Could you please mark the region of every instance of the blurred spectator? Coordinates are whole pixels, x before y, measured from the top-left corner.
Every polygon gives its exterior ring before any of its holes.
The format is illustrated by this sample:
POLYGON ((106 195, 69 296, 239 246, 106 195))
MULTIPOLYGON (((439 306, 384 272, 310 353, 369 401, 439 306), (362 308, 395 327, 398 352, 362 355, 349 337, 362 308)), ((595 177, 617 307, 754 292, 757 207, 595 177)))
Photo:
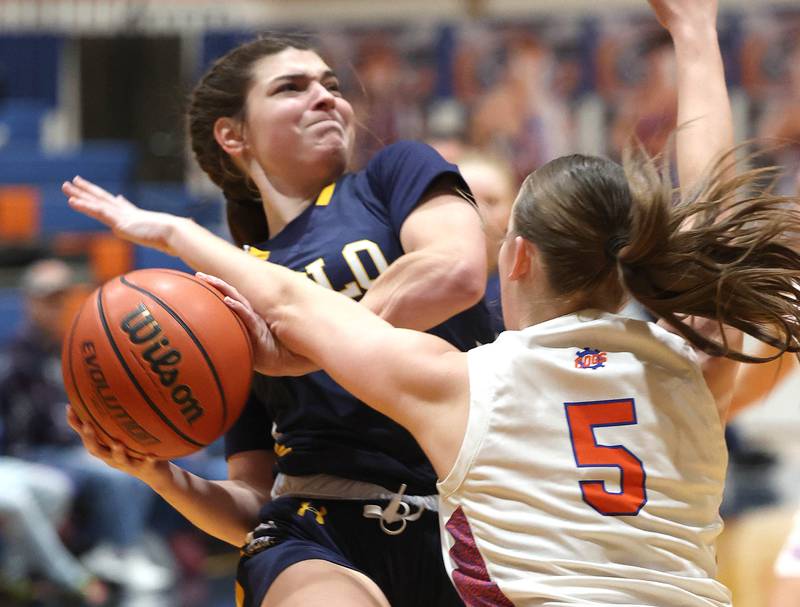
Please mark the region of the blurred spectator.
MULTIPOLYGON (((183 578, 198 578, 205 574, 210 542, 218 543, 222 551, 230 553, 230 546, 210 537, 191 523, 168 503, 159 497, 155 505, 152 518, 154 527, 162 536, 167 538, 175 560, 183 578)), ((209 480, 224 480, 228 478, 228 468, 224 453, 224 439, 220 439, 199 451, 174 461, 174 463, 191 473, 209 480)))
POLYGON ((359 144, 355 146, 356 156, 353 160, 356 167, 361 167, 381 148, 400 139, 416 139, 422 137, 425 125, 424 114, 424 105, 433 88, 434 82, 434 71, 431 62, 411 62, 409 56, 415 49, 404 47, 404 41, 388 32, 375 32, 362 39, 356 51, 354 67, 362 90, 353 92, 352 103, 356 115, 363 118, 358 132, 359 144))
POLYGON ((445 159, 454 164, 458 164, 462 155, 469 151, 469 147, 466 141, 466 134, 467 120, 464 108, 457 100, 452 98, 447 99, 443 98, 436 101, 428 111, 426 129, 428 134, 425 141, 440 153, 445 159))
POLYGON ((72 499, 72 486, 67 477, 52 468, 11 457, 0 457, 0 526, 0 539, 2 543, 0 554, 0 596, 7 595, 35 599, 37 594, 29 582, 33 576, 39 576, 55 585, 64 600, 74 599, 90 606, 102 605, 109 597, 108 588, 90 573, 64 545, 58 531, 66 519, 72 499))
POLYGON ((729 460, 724 496, 720 509, 721 516, 728 522, 751 511, 778 504, 779 498, 775 483, 774 474, 777 462, 775 454, 760 448, 755 448, 741 433, 734 420, 726 426, 725 438, 728 446, 729 460))
POLYGON ((677 77, 674 54, 669 36, 661 31, 646 36, 616 57, 615 68, 623 73, 619 75, 619 83, 629 83, 616 93, 610 136, 612 156, 619 157, 626 144, 635 136, 652 156, 663 151, 670 135, 675 129, 677 117, 677 77))
MULTIPOLYGON (((743 432, 752 428, 752 418, 748 421, 745 413, 741 421, 735 418, 727 426, 726 435, 730 457, 728 475, 721 512, 726 522, 720 545, 720 574, 733 592, 734 604, 740 607, 784 607, 800 604, 784 601, 797 599, 796 589, 793 596, 786 593, 800 587, 800 578, 792 580, 792 561, 800 563, 796 539, 789 540, 776 564, 775 559, 782 545, 787 542, 787 531, 790 526, 791 509, 787 509, 785 494, 788 488, 777 482, 782 462, 779 456, 786 455, 778 440, 758 447, 743 432), (769 589, 774 580, 774 597, 771 603, 769 589)), ((729 414, 734 417, 748 407, 773 406, 776 393, 786 388, 785 381, 796 381, 799 366, 794 354, 787 354, 770 363, 743 365, 738 374, 729 414)), ((774 349, 759 344, 752 354, 763 357, 775 354, 774 349)))
POLYGON ((0 453, 10 455, 51 466, 65 473, 76 486, 80 504, 84 505, 87 540, 93 547, 83 558, 84 565, 97 575, 136 591, 160 590, 171 584, 173 575, 169 569, 155 564, 137 549, 137 543, 143 534, 155 495, 148 487, 136 479, 106 465, 86 452, 77 436, 67 425, 65 415, 67 399, 61 374, 60 350, 65 331, 71 292, 76 283, 72 269, 61 260, 47 259, 35 263, 26 270, 21 280, 26 303, 27 323, 5 353, 7 360, 0 378, 0 420, 3 430, 0 440, 0 453))
MULTIPOLYGON (((738 389, 732 404, 734 412, 752 403, 759 403, 782 382, 790 381, 791 377, 800 373, 800 364, 795 355, 786 354, 772 362, 761 365, 750 365, 741 371, 737 380, 738 389)), ((800 508, 794 516, 791 528, 775 560, 773 571, 774 581, 769 597, 768 607, 800 607, 800 508)), ((800 166, 794 175, 793 191, 800 195, 800 166)), ((800 88, 798 88, 798 110, 800 110, 800 88)), ((798 132, 798 147, 800 150, 800 132, 798 132)), ((762 349, 761 354, 766 355, 771 353, 762 349)), ((800 85, 800 69, 797 80, 800 85)), ((796 47, 800 51, 800 43, 796 47)))
POLYGON ((757 137, 766 146, 776 145, 781 147, 773 161, 786 169, 784 176, 779 182, 777 189, 778 193, 790 194, 794 189, 794 175, 800 174, 800 23, 794 33, 791 44, 785 44, 785 53, 780 54, 783 60, 779 72, 780 87, 765 100, 757 128, 757 137))
POLYGON ((529 35, 520 35, 513 38, 508 47, 506 59, 498 68, 499 80, 476 101, 471 119, 470 142, 476 146, 512 159, 516 174, 521 178, 551 159, 565 154, 572 150, 573 126, 568 102, 555 86, 558 65, 552 48, 539 39, 529 35))
POLYGON ((490 311, 493 328, 496 334, 504 330, 500 297, 499 278, 497 271, 497 263, 500 247, 505 237, 512 207, 517 194, 519 184, 511 163, 500 157, 473 151, 462 154, 458 159, 459 169, 472 192, 482 216, 487 248, 487 259, 489 274, 486 291, 485 299, 490 311))

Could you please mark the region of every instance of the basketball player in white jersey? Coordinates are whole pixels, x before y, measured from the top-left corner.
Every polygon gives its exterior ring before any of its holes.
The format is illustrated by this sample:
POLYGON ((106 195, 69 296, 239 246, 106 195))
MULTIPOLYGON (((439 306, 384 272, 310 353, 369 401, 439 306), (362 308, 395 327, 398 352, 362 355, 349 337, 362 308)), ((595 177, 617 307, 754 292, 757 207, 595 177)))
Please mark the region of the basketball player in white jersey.
MULTIPOLYGON (((556 160, 530 175, 519 192, 499 258, 503 310, 507 329, 494 343, 463 353, 434 336, 393 327, 346 297, 323 289, 294 272, 251 257, 184 218, 144 211, 78 177, 63 187, 73 207, 106 223, 120 236, 182 257, 222 289, 250 327, 260 358, 288 349, 320 365, 344 388, 407 428, 422 446, 438 474, 443 547, 453 581, 468 606, 636 605, 729 606, 729 592, 716 580, 714 541, 722 526, 718 514, 726 468, 723 428, 736 359, 742 360, 740 333, 711 338, 690 317, 731 325, 784 351, 800 348, 800 254, 785 244, 784 234, 800 230, 800 220, 781 199, 764 192, 737 199, 737 186, 752 185, 757 173, 731 176, 731 154, 702 173, 712 158, 731 146, 731 117, 716 34, 716 0, 650 0, 660 21, 672 33, 678 61, 681 130, 677 134, 678 169, 685 196, 673 205, 668 170, 660 174, 650 160, 634 153, 622 166, 600 158, 573 156, 556 160), (615 314, 630 294, 675 331, 615 314)), ((120 444, 100 445, 90 427, 70 418, 90 451, 124 469, 157 465, 151 459, 135 460, 120 444)), ((415 509, 397 498, 384 513, 400 527, 415 509)), ((275 541, 267 524, 254 531, 248 550, 256 551, 275 541)))

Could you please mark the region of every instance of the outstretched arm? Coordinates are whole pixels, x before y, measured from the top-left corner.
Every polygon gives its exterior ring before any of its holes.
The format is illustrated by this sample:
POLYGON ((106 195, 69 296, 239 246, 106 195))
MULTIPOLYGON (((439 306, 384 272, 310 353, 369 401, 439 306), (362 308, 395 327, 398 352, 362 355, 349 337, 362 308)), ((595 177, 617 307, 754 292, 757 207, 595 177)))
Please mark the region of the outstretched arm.
POLYGON ((84 180, 77 178, 63 186, 72 207, 106 224, 120 237, 179 256, 195 269, 219 277, 237 289, 267 321, 274 336, 289 349, 308 358, 328 372, 344 388, 369 405, 403 425, 414 435, 440 475, 447 472, 458 451, 466 422, 469 389, 466 356, 445 341, 431 335, 394 327, 349 298, 319 286, 289 269, 254 258, 186 218, 140 210, 124 198, 115 196, 84 180))
MULTIPOLYGON (((716 26, 718 0, 649 0, 659 21, 671 35, 676 53, 678 85, 678 130, 676 136, 676 151, 679 181, 682 191, 687 192, 697 185, 703 173, 712 163, 733 146, 733 121, 716 26)), ((701 353, 700 358, 705 379, 715 398, 722 420, 726 419, 739 364, 727 358, 710 357, 701 353)), ((726 338, 732 349, 740 349, 744 340, 741 331, 726 329, 726 338)), ((715 323, 697 319, 706 332, 718 338, 719 327, 715 323)))
POLYGON ((716 26, 718 0, 649 0, 659 21, 672 37, 677 63, 678 99, 678 128, 676 140, 678 171, 681 188, 686 192, 697 183, 700 176, 710 163, 733 146, 733 121, 716 26))
MULTIPOLYGON (((787 353, 769 363, 744 365, 737 378, 732 402, 730 408, 729 417, 736 415, 744 409, 762 402, 790 375, 798 371, 798 361, 795 355, 791 353, 787 353)), ((755 355, 764 356, 774 355, 775 351, 768 346, 759 343, 759 350, 755 355)))

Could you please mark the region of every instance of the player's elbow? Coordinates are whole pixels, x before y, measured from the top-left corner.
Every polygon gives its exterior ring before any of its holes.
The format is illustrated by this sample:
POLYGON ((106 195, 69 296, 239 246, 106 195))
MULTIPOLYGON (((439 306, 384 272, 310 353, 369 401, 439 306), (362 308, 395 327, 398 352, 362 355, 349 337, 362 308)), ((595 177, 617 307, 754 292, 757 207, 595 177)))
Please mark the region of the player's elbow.
POLYGON ((466 309, 478 303, 484 296, 487 278, 487 274, 485 261, 476 256, 470 258, 462 258, 453 262, 447 276, 444 287, 455 304, 462 309, 466 309))

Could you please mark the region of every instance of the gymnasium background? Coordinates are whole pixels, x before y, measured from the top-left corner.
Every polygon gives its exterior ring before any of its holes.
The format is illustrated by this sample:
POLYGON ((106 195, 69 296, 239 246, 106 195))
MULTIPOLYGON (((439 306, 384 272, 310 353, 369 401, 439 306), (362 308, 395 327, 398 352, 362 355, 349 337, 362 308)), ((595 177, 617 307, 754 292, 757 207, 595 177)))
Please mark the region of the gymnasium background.
MULTIPOLYGON (((223 234, 220 197, 193 165, 186 149, 180 115, 188 89, 212 59, 261 30, 301 30, 312 34, 337 71, 362 123, 356 162, 361 164, 380 146, 400 138, 422 138, 450 150, 472 145, 508 157, 520 177, 555 156, 574 151, 615 156, 633 131, 654 151, 662 145, 675 122, 674 69, 669 42, 653 20, 644 0, 513 0, 369 0, 150 1, 142 0, 0 0, 0 347, 17 331, 24 314, 18 282, 20 273, 32 260, 53 254, 69 260, 93 284, 132 268, 182 265, 164 255, 116 241, 94 222, 69 210, 59 190, 61 182, 79 173, 145 206, 189 215, 223 234)), ((727 530, 720 547, 721 574, 734 591, 738 607, 766 606, 772 562, 800 496, 797 483, 800 470, 800 373, 795 359, 784 360, 790 371, 772 389, 754 390, 756 403, 733 421, 747 448, 734 463, 726 508, 727 530)), ((739 140, 755 137, 780 147, 769 158, 787 168, 779 187, 786 193, 797 191, 800 171, 800 2, 720 0, 720 33, 739 140)), ((224 556, 206 578, 223 590, 200 593, 190 604, 231 605, 230 572, 235 559, 224 556)), ((153 597, 153 605, 178 605, 174 597, 153 597)), ((777 374, 757 381, 772 383, 777 374)))

